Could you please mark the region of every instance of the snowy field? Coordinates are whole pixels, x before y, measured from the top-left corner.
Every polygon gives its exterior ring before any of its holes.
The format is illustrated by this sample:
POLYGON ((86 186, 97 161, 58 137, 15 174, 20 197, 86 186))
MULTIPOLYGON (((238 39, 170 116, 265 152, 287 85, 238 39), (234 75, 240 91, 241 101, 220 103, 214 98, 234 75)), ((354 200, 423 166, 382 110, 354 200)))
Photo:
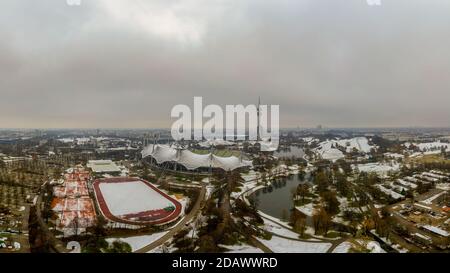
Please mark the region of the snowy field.
MULTIPOLYGON (((377 163, 358 164, 357 167, 360 172, 373 173, 371 172, 376 173, 380 175, 385 175, 390 171, 397 171, 400 169, 400 165, 395 163, 389 164, 382 163, 376 162, 377 163)), ((355 167, 355 166, 356 165, 352 166, 355 167)))
POLYGON ((296 206, 295 208, 307 216, 311 216, 312 218, 314 211, 314 207, 313 203, 311 203, 301 206, 296 206))
POLYGON ((264 229, 269 232, 282 236, 294 239, 299 239, 299 234, 292 231, 278 224, 266 219, 262 219, 264 220, 264 229))
POLYGON ((365 137, 356 137, 349 139, 327 140, 319 143, 319 147, 314 150, 324 159, 335 161, 345 157, 344 153, 339 150, 338 147, 344 148, 347 153, 352 151, 355 149, 360 152, 366 153, 370 152, 372 148, 377 148, 369 144, 369 140, 365 137))
POLYGON ((327 251, 332 245, 331 243, 306 242, 290 240, 274 236, 269 240, 265 240, 257 237, 258 240, 269 248, 275 253, 326 253, 327 251))
POLYGON ((426 151, 439 150, 439 152, 441 148, 445 148, 447 150, 445 151, 450 151, 450 143, 432 142, 428 142, 430 143, 423 143, 415 144, 420 150, 426 152, 426 151))
POLYGON ((337 246, 332 252, 333 253, 348 253, 351 248, 352 248, 353 244, 347 241, 345 241, 337 246))
POLYGON ((325 149, 320 151, 319 153, 323 159, 327 160, 336 161, 345 157, 345 156, 340 150, 333 148, 329 148, 331 149, 325 149))
POLYGON ((235 245, 231 246, 227 245, 219 245, 219 246, 227 249, 230 250, 225 252, 229 253, 264 253, 261 249, 245 244, 241 245, 235 245))
POLYGON ((169 231, 165 231, 165 232, 156 233, 148 235, 137 236, 122 238, 109 238, 105 240, 109 243, 115 242, 113 241, 119 240, 128 243, 131 247, 133 252, 157 240, 166 234, 169 231))
MULTIPOLYGON (((282 220, 275 217, 271 216, 267 214, 266 214, 260 210, 258 210, 258 213, 262 218, 266 218, 273 221, 274 222, 281 226, 289 229, 291 228, 288 222, 282 220)), ((267 219, 263 219, 265 220, 267 219)))
POLYGON ((118 216, 128 214, 161 209, 165 208, 169 206, 174 206, 174 204, 163 196, 141 181, 129 181, 131 182, 111 183, 100 183, 99 187, 110 211, 114 215, 118 216))

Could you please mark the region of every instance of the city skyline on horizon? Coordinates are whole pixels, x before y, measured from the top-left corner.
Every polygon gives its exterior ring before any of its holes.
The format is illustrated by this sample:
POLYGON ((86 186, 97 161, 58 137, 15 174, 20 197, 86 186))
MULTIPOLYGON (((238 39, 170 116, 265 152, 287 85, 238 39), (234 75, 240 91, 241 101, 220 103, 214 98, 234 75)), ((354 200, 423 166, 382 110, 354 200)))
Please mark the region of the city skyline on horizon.
POLYGON ((154 128, 171 127, 170 110, 176 104, 192 104, 193 96, 203 96, 207 104, 255 104, 259 95, 265 104, 280 105, 280 128, 313 128, 319 124, 331 128, 428 127, 446 127, 450 125, 450 81, 447 76, 450 72, 450 58, 447 52, 450 47, 450 17, 445 13, 450 7, 450 2, 414 0, 385 1, 381 6, 368 6, 365 0, 333 1, 318 0, 286 1, 192 1, 135 1, 131 4, 116 0, 83 1, 80 6, 69 6, 63 1, 4 0, 0 5, 0 127, 19 128, 154 128))

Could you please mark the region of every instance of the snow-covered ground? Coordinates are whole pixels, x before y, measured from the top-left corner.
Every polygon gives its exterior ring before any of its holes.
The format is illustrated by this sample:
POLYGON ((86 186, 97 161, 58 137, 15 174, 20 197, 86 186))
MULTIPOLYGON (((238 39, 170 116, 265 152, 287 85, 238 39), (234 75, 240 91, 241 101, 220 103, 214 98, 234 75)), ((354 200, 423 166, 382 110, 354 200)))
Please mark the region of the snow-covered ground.
POLYGON ((446 179, 447 177, 443 175, 438 174, 429 172, 423 172, 423 176, 424 175, 434 178, 439 179, 446 179))
POLYGON ((355 169, 355 165, 360 172, 372 173, 370 172, 376 173, 379 175, 386 176, 388 172, 393 171, 398 171, 400 168, 400 164, 399 164, 392 162, 390 164, 378 162, 374 163, 370 163, 354 165, 353 166, 355 169))
POLYGON ((214 188, 215 187, 210 185, 206 187, 206 191, 205 198, 206 200, 210 198, 213 192, 214 188))
POLYGON ((161 209, 174 205, 171 201, 166 198, 141 181, 130 181, 132 182, 120 183, 100 183, 99 187, 110 211, 114 215, 118 216, 132 213, 136 213, 145 211, 161 209))
POLYGON ((282 236, 290 238, 297 239, 299 238, 299 234, 292 231, 280 225, 269 220, 263 218, 264 222, 264 229, 269 232, 282 236))
POLYGON ((247 173, 245 173, 241 174, 241 176, 246 182, 255 180, 260 178, 261 176, 262 175, 258 172, 253 171, 255 170, 251 170, 247 173))
POLYGON ((219 246, 227 249, 230 250, 225 252, 229 253, 263 253, 263 251, 261 249, 245 244, 241 245, 235 245, 231 246, 227 245, 219 245, 219 246))
POLYGON ((163 245, 161 245, 147 252, 148 253, 172 253, 179 249, 177 248, 172 245, 172 240, 170 240, 163 245))
POLYGON ((295 208, 299 211, 306 215, 307 216, 312 216, 314 211, 314 207, 313 203, 311 203, 301 206, 296 206, 295 208))
POLYGON ((271 216, 267 214, 266 214, 260 210, 258 210, 258 213, 261 217, 269 219, 283 227, 290 229, 291 228, 288 222, 284 221, 281 220, 275 217, 271 216))
POLYGON ((376 230, 371 230, 370 232, 375 235, 385 243, 390 246, 396 250, 400 253, 406 253, 409 251, 401 246, 401 245, 393 243, 390 239, 383 237, 377 234, 376 230))
POLYGON ((366 248, 371 253, 385 253, 385 252, 380 246, 378 242, 359 239, 357 240, 358 244, 356 246, 353 242, 347 241, 346 241, 337 246, 332 252, 333 253, 348 253, 352 247, 356 248, 357 249, 361 247, 362 246, 366 248))
POLYGON ((371 253, 386 253, 386 251, 382 249, 378 242, 374 241, 369 241, 369 242, 362 240, 358 240, 358 242, 365 245, 368 250, 370 250, 371 253))
POLYGON ((436 150, 434 151, 440 151, 441 148, 445 148, 447 150, 445 151, 450 151, 450 143, 438 142, 427 142, 429 143, 425 143, 413 144, 416 146, 422 151, 424 152, 436 150))
POLYGON ((122 238, 108 238, 105 240, 109 243, 112 243, 113 241, 118 240, 128 243, 131 247, 133 252, 157 240, 166 234, 169 231, 164 231, 166 232, 154 233, 155 234, 137 236, 122 238))
POLYGON ((353 244, 347 241, 345 241, 337 246, 332 252, 333 253, 348 253, 349 251, 353 246, 353 244))
POLYGON ((368 153, 369 153, 374 146, 369 145, 369 140, 365 137, 354 137, 356 138, 348 139, 343 139, 336 142, 341 146, 346 147, 346 152, 350 152, 354 149, 356 149, 361 152, 368 153))
POLYGON ((331 140, 328 140, 323 142, 319 143, 319 147, 315 149, 315 153, 316 152, 324 159, 334 161, 345 157, 343 153, 339 150, 335 148, 332 147, 335 146, 335 142, 331 140))
POLYGON ((258 182, 254 181, 252 182, 247 182, 243 183, 243 184, 240 188, 240 190, 236 192, 232 192, 231 195, 232 198, 236 198, 240 196, 243 193, 251 189, 256 187, 257 183, 258 182))
POLYGON ((443 190, 450 191, 450 183, 438 183, 440 184, 436 185, 436 188, 439 189, 443 190))
POLYGON ((310 242, 296 241, 282 238, 275 236, 271 236, 273 237, 269 240, 262 239, 257 237, 258 240, 269 248, 276 253, 326 253, 327 251, 332 245, 331 243, 314 242, 310 242))
POLYGON ((345 157, 344 153, 338 148, 343 148, 347 153, 351 152, 355 149, 360 152, 365 153, 369 153, 372 148, 377 148, 374 146, 369 144, 369 140, 365 137, 356 137, 349 139, 328 140, 318 143, 319 147, 315 149, 315 152, 323 158, 328 160, 335 161, 345 157))
POLYGON ((333 162, 343 158, 345 157, 343 153, 339 150, 334 148, 329 148, 331 149, 327 149, 319 151, 320 156, 324 159, 333 161, 333 162))

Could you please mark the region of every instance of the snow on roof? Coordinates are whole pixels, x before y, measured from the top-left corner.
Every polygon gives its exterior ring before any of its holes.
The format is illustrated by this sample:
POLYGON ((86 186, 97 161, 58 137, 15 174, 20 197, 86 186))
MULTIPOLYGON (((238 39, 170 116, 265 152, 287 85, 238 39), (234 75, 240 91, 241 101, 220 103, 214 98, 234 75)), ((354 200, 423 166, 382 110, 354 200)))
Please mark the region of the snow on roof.
POLYGON ((417 188, 417 185, 413 183, 406 181, 402 179, 397 179, 397 182, 405 186, 409 187, 413 189, 417 188))
POLYGON ((133 252, 145 246, 150 244, 164 236, 169 231, 162 231, 164 232, 155 233, 148 235, 142 235, 129 237, 113 238, 108 238, 105 240, 109 243, 112 243, 117 240, 122 241, 128 243, 131 247, 133 252))
POLYGON ((121 171, 119 167, 111 160, 90 160, 87 165, 88 168, 91 168, 94 173, 104 173, 119 172, 121 171))
POLYGON ((432 211, 431 210, 433 209, 430 207, 426 206, 419 203, 414 203, 414 207, 415 206, 425 209, 432 211))
POLYGON ((442 195, 446 193, 447 192, 443 191, 441 192, 440 192, 432 196, 427 199, 422 201, 422 202, 426 204, 431 205, 434 200, 438 198, 442 195))
POLYGON ((247 166, 252 166, 252 161, 242 160, 236 156, 224 157, 220 157, 211 153, 200 155, 201 154, 196 154, 186 149, 177 149, 164 145, 151 145, 145 147, 141 153, 143 158, 150 156, 154 158, 158 164, 166 162, 175 162, 181 164, 189 170, 193 170, 202 167, 220 168, 228 171, 247 166))
POLYGON ((423 228, 430 231, 442 236, 447 237, 450 235, 448 232, 438 227, 429 225, 424 225, 423 228))
POLYGON ((428 241, 432 239, 428 236, 424 235, 420 233, 414 233, 413 235, 417 237, 421 238, 428 241))

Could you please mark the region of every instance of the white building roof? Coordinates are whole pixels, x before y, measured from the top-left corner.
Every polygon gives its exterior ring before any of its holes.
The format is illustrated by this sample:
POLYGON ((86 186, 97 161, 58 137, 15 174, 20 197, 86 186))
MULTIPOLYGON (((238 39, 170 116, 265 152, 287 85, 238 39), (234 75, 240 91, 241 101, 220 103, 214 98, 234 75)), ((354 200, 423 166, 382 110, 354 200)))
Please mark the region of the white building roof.
POLYGON ((448 237, 449 235, 450 234, 446 231, 438 227, 429 225, 425 225, 422 227, 430 231, 440 235, 444 237, 448 237))
POLYGON ((88 168, 91 168, 94 173, 106 173, 121 172, 121 169, 111 160, 90 160, 87 165, 88 168))
POLYGON ((143 158, 150 156, 154 158, 158 164, 166 162, 175 162, 182 165, 189 170, 193 170, 202 167, 220 168, 228 171, 247 166, 252 166, 252 162, 247 160, 242 160, 236 156, 222 157, 217 156, 211 153, 207 154, 197 154, 185 149, 178 149, 164 145, 153 145, 151 144, 143 149, 141 153, 143 158))

